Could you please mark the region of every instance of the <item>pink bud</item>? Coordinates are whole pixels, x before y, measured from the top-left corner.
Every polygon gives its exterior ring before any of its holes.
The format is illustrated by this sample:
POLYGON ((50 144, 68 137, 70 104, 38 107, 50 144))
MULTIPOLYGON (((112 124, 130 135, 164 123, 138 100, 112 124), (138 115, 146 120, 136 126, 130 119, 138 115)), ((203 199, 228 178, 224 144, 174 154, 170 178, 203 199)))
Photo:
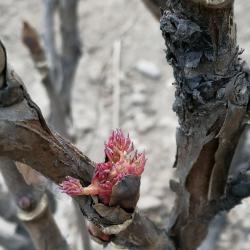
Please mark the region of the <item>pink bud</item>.
POLYGON ((64 192, 72 196, 81 195, 97 195, 104 204, 107 205, 109 204, 112 193, 113 186, 117 184, 120 181, 126 176, 130 175, 139 176, 143 173, 145 164, 146 162, 145 153, 139 153, 135 150, 132 142, 128 136, 126 137, 120 129, 116 129, 112 134, 108 141, 105 145, 105 153, 109 161, 104 163, 100 163, 96 165, 95 173, 94 173, 91 184, 87 187, 82 187, 79 180, 71 177, 66 177, 66 179, 60 186, 63 191, 64 192))
POLYGON ((106 144, 105 142, 105 153, 109 159, 110 161, 115 162, 119 161, 124 154, 128 154, 135 149, 132 142, 128 135, 126 138, 124 134, 121 130, 122 129, 118 129, 114 131, 113 130, 112 134, 107 142, 106 144))
POLYGON ((64 181, 60 184, 60 188, 62 191, 63 192, 69 195, 74 196, 83 195, 83 188, 79 180, 70 176, 67 176, 65 181, 64 181))

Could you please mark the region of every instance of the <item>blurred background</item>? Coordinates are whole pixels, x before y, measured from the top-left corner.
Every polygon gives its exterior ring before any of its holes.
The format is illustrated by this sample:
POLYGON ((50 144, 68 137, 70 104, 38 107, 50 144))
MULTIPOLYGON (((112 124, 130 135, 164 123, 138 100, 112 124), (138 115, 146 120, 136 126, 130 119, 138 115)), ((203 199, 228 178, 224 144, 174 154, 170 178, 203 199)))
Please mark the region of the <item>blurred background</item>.
MULTIPOLYGON (((160 224, 164 224, 166 216, 170 213, 174 200, 174 195, 169 189, 169 180, 174 174, 172 167, 175 155, 175 129, 177 125, 177 119, 171 108, 174 98, 174 92, 172 70, 165 60, 164 44, 159 27, 159 23, 139 0, 108 0, 102 1, 80 0, 78 6, 79 28, 83 54, 80 60, 77 70, 72 91, 72 124, 70 131, 74 135, 77 146, 94 161, 99 162, 103 161, 104 155, 104 142, 112 130, 117 126, 128 132, 138 148, 145 151, 148 159, 145 172, 142 178, 141 195, 138 206, 155 221, 160 224), (117 52, 120 59, 118 64, 114 62, 117 52)), ((9 62, 21 77, 34 101, 39 105, 44 115, 49 116, 49 100, 46 92, 41 82, 41 76, 36 69, 29 52, 22 42, 21 35, 23 21, 30 22, 43 37, 45 29, 43 11, 44 7, 41 0, 0 0, 0 36, 6 46, 9 62)), ((218 250, 234 249, 241 250, 250 249, 250 200, 245 200, 243 204, 232 210, 229 214, 218 243, 218 250)), ((53 187, 58 206, 55 216, 58 224, 62 232, 72 249, 80 250, 79 230, 70 197, 60 193, 57 188, 53 187)), ((235 13, 238 30, 238 42, 241 48, 245 49, 243 56, 246 61, 250 62, 250 1, 236 1, 235 13)), ((0 218, 0 234, 12 234, 15 230, 15 224, 7 222, 0 218)), ((98 244, 93 243, 93 249, 102 249, 98 244)), ((1 189, 6 190, 3 179, 1 179, 1 189)), ((55 33, 60 32, 57 24, 55 33)), ((60 39, 56 42, 60 48, 60 39)), ((108 249, 117 249, 110 245, 108 249)), ((59 22, 58 16, 55 24, 59 22)))

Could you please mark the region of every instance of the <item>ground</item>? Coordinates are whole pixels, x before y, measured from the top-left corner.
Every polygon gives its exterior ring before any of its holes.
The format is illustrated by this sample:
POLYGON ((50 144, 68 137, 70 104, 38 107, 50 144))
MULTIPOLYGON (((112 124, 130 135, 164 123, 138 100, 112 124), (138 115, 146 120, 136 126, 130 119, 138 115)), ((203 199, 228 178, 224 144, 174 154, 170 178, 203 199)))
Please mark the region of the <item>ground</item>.
MULTIPOLYGON (((175 154, 175 129, 177 125, 177 119, 171 108, 174 98, 174 92, 172 71, 165 59, 164 44, 159 27, 159 22, 155 20, 139 0, 107 0, 103 1, 81 0, 79 6, 79 25, 84 52, 77 73, 73 93, 73 130, 77 136, 77 144, 81 150, 97 162, 103 161, 103 143, 113 128, 119 126, 135 140, 135 145, 141 150, 145 150, 148 159, 145 172, 142 179, 141 196, 138 207, 143 210, 159 223, 166 222, 162 219, 170 212, 174 196, 169 189, 169 180, 175 175, 172 167, 175 154), (113 87, 116 83, 114 69, 120 67, 120 106, 119 123, 113 122, 115 114, 113 107, 118 105, 113 96, 113 87), (121 42, 120 58, 122 62, 114 67, 113 56, 114 45, 121 42)), ((40 81, 40 77, 34 68, 32 61, 27 51, 21 42, 20 33, 23 20, 28 20, 43 34, 42 1, 28 0, 24 1, 2 0, 0 4, 1 15, 0 20, 0 36, 7 48, 9 61, 24 81, 32 97, 41 108, 44 114, 48 114, 48 99, 40 81)), ((249 249, 250 243, 250 214, 249 209, 250 201, 246 200, 229 214, 228 223, 219 241, 219 250, 234 249, 240 250, 249 249)), ((67 220, 73 212, 70 198, 63 195, 54 187, 59 206, 56 218, 62 231, 74 250, 80 249, 75 219, 67 220)), ((250 44, 248 40, 250 34, 249 17, 250 1, 237 1, 236 6, 236 18, 238 25, 238 39, 240 46, 245 49, 244 58, 250 62, 250 44)), ((5 224, 1 220, 0 233, 5 224)), ((9 225, 9 231, 13 230, 13 226, 9 225)), ((100 248, 95 245, 96 250, 100 248)))

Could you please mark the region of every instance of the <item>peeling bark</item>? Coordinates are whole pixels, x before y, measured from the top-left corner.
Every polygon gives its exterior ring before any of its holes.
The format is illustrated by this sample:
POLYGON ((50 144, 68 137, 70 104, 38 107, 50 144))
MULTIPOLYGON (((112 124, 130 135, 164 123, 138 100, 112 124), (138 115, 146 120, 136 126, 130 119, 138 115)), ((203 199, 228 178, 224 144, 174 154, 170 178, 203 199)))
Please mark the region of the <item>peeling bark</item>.
MULTIPOLYGON (((173 107, 179 118, 179 127, 177 131, 177 152, 175 165, 177 169, 178 181, 171 181, 171 187, 177 194, 176 202, 170 220, 168 230, 159 229, 154 224, 135 209, 123 208, 124 200, 113 206, 106 206, 100 203, 96 197, 78 197, 74 199, 79 205, 82 212, 94 226, 98 228, 99 232, 108 235, 112 242, 127 248, 149 250, 157 249, 161 250, 170 249, 193 250, 198 248, 206 236, 210 222, 220 211, 228 211, 239 204, 242 199, 250 195, 250 178, 248 173, 249 167, 237 173, 233 178, 229 178, 229 169, 241 134, 244 129, 244 120, 247 116, 249 103, 249 74, 240 58, 240 52, 236 44, 236 30, 233 20, 233 2, 229 1, 224 5, 219 5, 215 8, 188 0, 168 0, 161 21, 161 27, 167 48, 167 59, 174 69, 176 92, 176 100, 173 107)), ((51 130, 47 125, 39 109, 28 95, 23 84, 13 71, 9 70, 0 92, 0 154, 27 164, 58 184, 68 175, 79 179, 84 187, 90 183, 94 172, 95 164, 86 156, 76 149, 73 145, 51 130)), ((130 197, 126 195, 131 200, 137 200, 138 192, 130 197)))
POLYGON ((10 160, 5 158, 1 158, 0 164, 0 168, 3 175, 8 188, 14 199, 16 203, 19 210, 17 214, 18 219, 21 220, 29 232, 35 246, 37 250, 51 249, 66 250, 68 249, 67 243, 61 234, 55 222, 51 211, 49 205, 47 196, 46 196, 44 187, 36 185, 37 186, 29 186, 24 182, 23 178, 17 169, 15 164, 10 160), (42 204, 43 200, 43 197, 46 197, 46 203, 42 204))
POLYGON ((177 152, 175 165, 179 179, 177 194, 176 205, 172 215, 173 220, 170 232, 178 248, 187 250, 196 249, 205 237, 207 233, 209 222, 219 210, 209 207, 221 199, 225 193, 230 165, 243 128, 243 122, 246 114, 249 97, 249 88, 248 75, 245 71, 239 57, 240 53, 236 44, 236 29, 233 20, 233 3, 229 0, 222 8, 212 8, 185 0, 168 0, 167 8, 161 20, 161 27, 167 48, 167 59, 174 69, 176 92, 176 98, 173 108, 179 118, 180 126, 177 130, 177 152))

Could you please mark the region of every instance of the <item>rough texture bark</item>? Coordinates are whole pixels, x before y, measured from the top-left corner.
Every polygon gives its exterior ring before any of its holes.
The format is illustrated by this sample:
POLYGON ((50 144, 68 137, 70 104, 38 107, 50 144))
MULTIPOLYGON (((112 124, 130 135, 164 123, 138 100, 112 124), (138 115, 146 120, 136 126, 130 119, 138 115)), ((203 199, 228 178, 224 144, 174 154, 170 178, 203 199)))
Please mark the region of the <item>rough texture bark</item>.
MULTIPOLYGON (((46 195, 45 188, 41 189, 41 186, 37 183, 35 188, 26 184, 23 178, 17 169, 15 162, 7 159, 1 158, 0 164, 1 170, 8 187, 10 193, 13 197, 18 206, 22 206, 19 203, 21 198, 26 201, 28 207, 29 204, 29 209, 35 211, 37 204, 40 204, 43 195, 46 195), (36 191, 38 187, 41 190, 36 191)), ((32 240, 33 240, 37 248, 44 249, 44 241, 48 241, 49 234, 54 234, 56 237, 51 238, 49 243, 46 245, 48 249, 53 249, 56 247, 62 249, 67 249, 67 245, 65 241, 61 235, 54 221, 53 217, 48 207, 46 211, 40 215, 39 214, 39 219, 36 218, 28 223, 26 222, 22 222, 17 216, 16 224, 17 222, 17 227, 21 227, 21 223, 26 224, 26 227, 31 235, 33 236, 32 240), (41 221, 45 221, 48 220, 46 226, 44 223, 40 224, 41 221), (47 231, 47 234, 40 233, 44 230, 47 231), (40 234, 44 235, 41 237, 38 235, 40 234), (47 228, 50 223, 51 227, 47 228)), ((40 57, 40 48, 38 48, 35 44, 31 44, 31 45, 36 52, 36 59, 39 59, 42 64, 44 59, 40 57)), ((33 249, 33 245, 29 246, 27 245, 30 241, 29 237, 25 233, 25 229, 23 229, 21 233, 25 234, 23 238, 27 240, 26 249, 33 249)), ((20 210, 25 213, 26 209, 21 207, 20 210)), ((2 62, 3 70, 7 66, 2 62)), ((27 39, 30 44, 32 40, 27 39)), ((2 59, 6 59, 6 57, 2 57, 2 59)), ((34 178, 34 174, 32 177, 34 178)))
POLYGON ((46 58, 45 50, 40 42, 40 38, 38 32, 27 22, 23 22, 22 38, 23 42, 30 52, 31 56, 36 68, 42 77, 42 83, 45 88, 49 98, 50 104, 50 115, 49 119, 50 121, 59 133, 67 137, 69 137, 67 130, 67 122, 66 124, 67 117, 64 111, 64 103, 58 91, 58 81, 53 81, 53 79, 59 79, 55 77, 58 74, 52 73, 56 70, 54 68, 49 66, 49 62, 46 58))
MULTIPOLYGON (((171 181, 171 187, 177 194, 176 204, 167 230, 158 229, 154 224, 137 211, 129 211, 119 206, 107 207, 100 203, 93 197, 83 197, 75 198, 85 216, 105 234, 109 234, 113 242, 131 249, 182 249, 186 250, 197 249, 205 237, 211 220, 221 211, 227 211, 240 203, 242 199, 250 195, 250 177, 247 171, 238 172, 227 184, 229 169, 243 126, 249 100, 249 83, 248 74, 239 58, 240 53, 236 45, 235 28, 233 21, 233 5, 230 1, 224 6, 220 5, 216 8, 186 0, 169 0, 161 21, 161 27, 167 48, 167 59, 173 65, 176 82, 176 101, 173 107, 179 117, 180 126, 177 131, 177 148, 176 165, 179 181, 171 181)), ((0 92, 0 154, 29 165, 58 184, 68 175, 79 179, 84 186, 90 183, 95 167, 94 163, 63 138, 52 131, 47 125, 39 109, 28 95, 23 84, 13 71, 8 70, 6 76, 2 70, 2 76, 5 80, 0 92)))
MULTIPOLYGON (((0 150, 1 154, 10 157, 14 160, 24 162, 55 182, 60 183, 68 175, 73 176, 81 180, 83 184, 87 185, 90 183, 94 168, 94 164, 85 156, 80 153, 75 147, 56 135, 53 134, 49 135, 45 132, 32 111, 24 102, 16 106, 22 118, 19 115, 20 120, 4 120, 0 118, 0 125, 1 129, 0 136, 1 140, 0 150), (24 107, 26 115, 20 112, 24 107), (32 150, 32 154, 29 154, 30 150, 32 150)), ((154 249, 154 246, 161 243, 163 247, 158 249, 169 249, 165 247, 171 245, 166 234, 158 229, 144 217, 137 215, 130 226, 121 233, 113 236, 113 241, 131 247, 131 249, 154 249), (144 247, 139 246, 143 241, 144 247)), ((122 223, 122 221, 118 221, 100 216, 93 208, 93 202, 91 198, 83 197, 77 200, 83 212, 91 222, 103 228, 122 223)), ((12 113, 14 118, 18 115, 12 113)), ((10 109, 6 108, 9 115, 10 109)), ((0 113, 5 116, 5 111, 0 113)))
MULTIPOLYGON (((0 154, 13 160, 27 164, 56 183, 61 183, 67 175, 79 179, 84 186, 88 185, 91 181, 95 165, 90 159, 79 151, 70 143, 57 134, 52 132, 46 123, 39 109, 31 99, 26 91, 24 86, 19 77, 15 74, 13 70, 9 70, 6 79, 5 87, 0 89, 0 95, 6 98, 1 98, 0 117, 0 154)), ((171 242, 164 231, 159 229, 145 217, 136 212, 134 214, 124 210, 118 206, 112 207, 105 207, 96 202, 90 197, 74 198, 79 205, 83 214, 94 224, 98 226, 102 231, 111 235, 112 241, 120 244, 131 249, 154 249, 154 246, 159 246, 159 249, 173 249, 171 242)))
POLYGON ((167 48, 167 60, 173 66, 175 79, 176 93, 176 98, 173 108, 179 118, 180 126, 177 130, 177 152, 175 165, 179 177, 179 181, 171 184, 177 195, 176 203, 172 216, 170 231, 177 248, 188 250, 195 249, 200 245, 207 233, 209 222, 219 210, 221 200, 225 193, 230 165, 241 133, 249 99, 249 88, 248 73, 244 71, 243 65, 239 57, 240 52, 236 44, 236 30, 233 17, 233 2, 229 1, 224 5, 212 6, 204 5, 185 0, 168 0, 167 8, 161 20, 161 27, 167 48))

